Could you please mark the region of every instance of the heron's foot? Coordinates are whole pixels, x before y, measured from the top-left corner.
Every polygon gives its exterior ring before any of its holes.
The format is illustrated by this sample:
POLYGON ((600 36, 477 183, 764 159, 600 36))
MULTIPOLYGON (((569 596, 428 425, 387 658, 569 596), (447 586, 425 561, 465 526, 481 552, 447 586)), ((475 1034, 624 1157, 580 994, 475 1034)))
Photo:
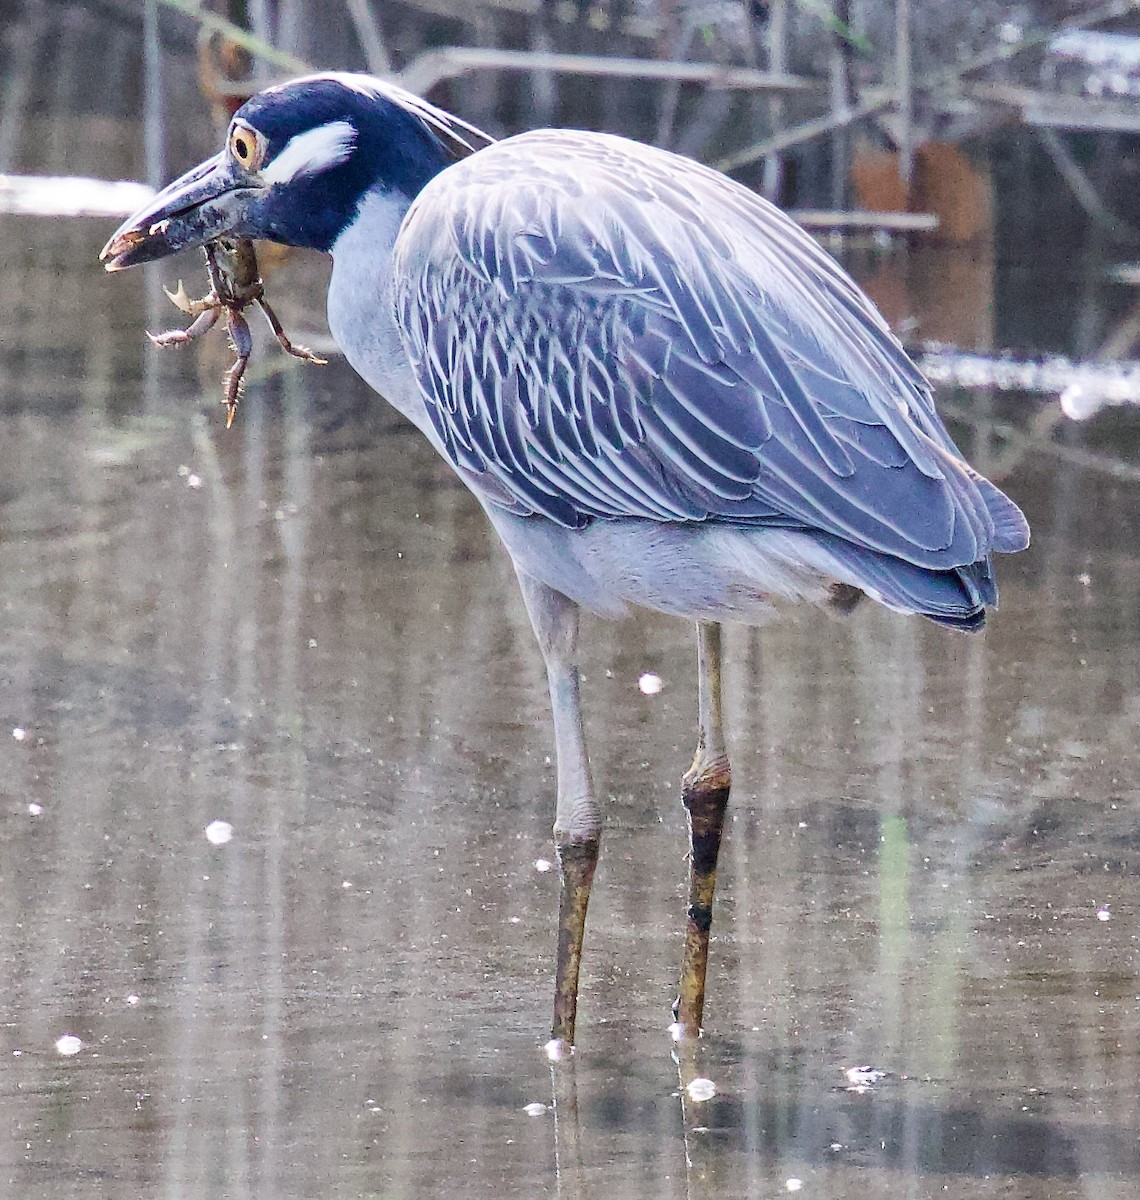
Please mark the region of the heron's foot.
POLYGON ((574 1045, 579 976, 588 902, 598 857, 600 838, 595 836, 581 841, 567 841, 556 846, 560 870, 560 902, 554 1008, 550 1043, 564 1043, 568 1048, 574 1045))
POLYGON ((725 761, 714 770, 706 770, 695 776, 692 770, 686 777, 683 789, 683 802, 687 812, 690 832, 690 863, 689 902, 678 998, 674 1008, 675 1028, 680 1028, 682 1038, 700 1038, 705 998, 708 952, 713 912, 717 867, 724 822, 730 791, 729 764, 725 761))

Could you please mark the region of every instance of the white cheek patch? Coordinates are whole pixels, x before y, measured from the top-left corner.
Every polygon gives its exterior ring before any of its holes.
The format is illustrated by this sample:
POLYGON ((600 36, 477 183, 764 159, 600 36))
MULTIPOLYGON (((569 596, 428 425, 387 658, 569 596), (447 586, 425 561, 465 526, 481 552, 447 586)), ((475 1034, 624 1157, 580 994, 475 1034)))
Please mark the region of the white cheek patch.
POLYGON ((261 172, 261 178, 268 184, 285 183, 304 176, 316 174, 338 165, 349 158, 356 139, 356 129, 348 121, 335 121, 312 129, 291 138, 281 151, 261 172))

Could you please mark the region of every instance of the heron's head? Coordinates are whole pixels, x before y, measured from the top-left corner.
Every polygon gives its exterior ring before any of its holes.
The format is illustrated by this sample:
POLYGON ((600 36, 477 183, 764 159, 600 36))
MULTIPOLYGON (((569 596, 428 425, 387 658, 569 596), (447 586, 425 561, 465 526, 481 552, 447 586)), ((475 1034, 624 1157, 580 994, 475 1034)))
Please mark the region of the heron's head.
POLYGON ((159 258, 224 237, 262 239, 327 251, 353 220, 362 197, 375 187, 390 189, 412 199, 442 168, 491 142, 487 135, 403 90, 366 75, 326 74, 297 79, 253 96, 232 118, 223 150, 167 186, 149 204, 129 218, 109 240, 100 257, 110 272, 159 258))

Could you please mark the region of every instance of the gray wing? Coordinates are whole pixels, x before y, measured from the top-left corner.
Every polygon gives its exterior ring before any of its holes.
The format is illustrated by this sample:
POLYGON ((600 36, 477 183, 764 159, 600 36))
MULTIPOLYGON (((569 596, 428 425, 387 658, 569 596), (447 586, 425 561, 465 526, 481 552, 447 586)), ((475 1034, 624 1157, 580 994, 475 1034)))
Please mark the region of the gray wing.
POLYGON ((497 503, 574 527, 610 517, 776 524, 815 530, 937 570, 975 562, 991 550, 1020 549, 1028 533, 1018 508, 962 462, 934 409, 928 388, 864 295, 797 225, 748 190, 686 159, 607 135, 545 131, 505 140, 442 172, 417 199, 397 238, 394 278, 402 337, 448 459, 497 503))

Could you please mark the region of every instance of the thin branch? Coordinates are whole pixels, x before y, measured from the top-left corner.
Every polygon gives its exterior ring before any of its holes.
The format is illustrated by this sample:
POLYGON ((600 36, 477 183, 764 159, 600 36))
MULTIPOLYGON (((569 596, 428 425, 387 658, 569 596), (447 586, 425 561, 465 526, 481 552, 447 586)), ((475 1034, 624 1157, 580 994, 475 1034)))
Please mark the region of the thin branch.
POLYGON ((374 74, 384 76, 391 74, 392 66, 376 17, 367 0, 346 0, 346 5, 369 69, 374 74))
POLYGON ((277 48, 230 21, 201 7, 197 0, 159 0, 163 5, 192 18, 204 29, 221 33, 231 41, 259 57, 268 64, 293 74, 307 74, 314 70, 313 65, 302 59, 277 48))
POLYGON ((895 93, 877 91, 850 109, 826 114, 782 131, 731 154, 713 164, 716 169, 725 172, 733 170, 794 146, 852 124, 893 106, 895 102, 895 93))
POLYGON ((1133 240, 1138 236, 1138 231, 1127 222, 1116 216, 1104 205, 1087 174, 1071 155, 1058 134, 1052 128, 1036 127, 1034 131, 1060 175, 1065 181, 1088 216, 1115 237, 1133 240))

